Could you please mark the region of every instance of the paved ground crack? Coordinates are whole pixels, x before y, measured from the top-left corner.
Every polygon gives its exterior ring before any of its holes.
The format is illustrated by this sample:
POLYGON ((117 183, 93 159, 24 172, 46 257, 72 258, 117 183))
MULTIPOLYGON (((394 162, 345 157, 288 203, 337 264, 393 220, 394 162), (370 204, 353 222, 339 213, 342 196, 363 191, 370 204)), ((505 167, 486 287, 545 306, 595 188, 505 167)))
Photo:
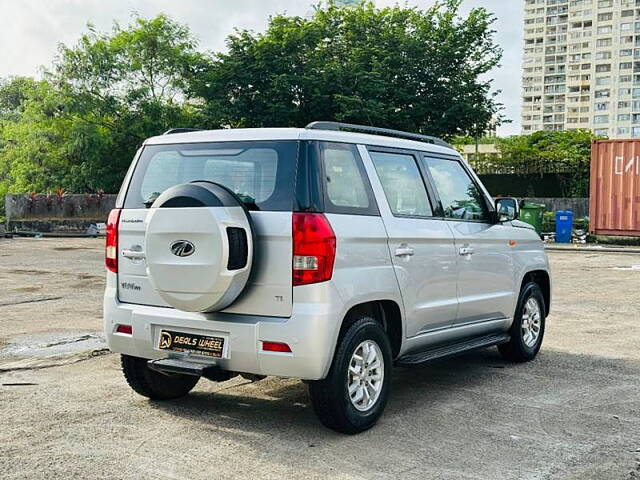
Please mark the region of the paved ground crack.
POLYGON ((0 366, 0 373, 4 373, 20 371, 38 370, 55 367, 63 366, 73 364, 99 356, 110 354, 112 352, 107 348, 100 348, 78 354, 48 358, 42 358, 22 360, 5 364, 0 366))
POLYGON ((22 304, 35 303, 49 301, 59 300, 63 298, 64 297, 58 296, 54 296, 56 297, 41 297, 33 299, 16 301, 14 302, 8 302, 0 303, 0 307, 9 306, 19 305, 22 304))
POLYGON ((63 340, 56 342, 47 343, 43 348, 46 348, 80 342, 94 338, 99 339, 100 336, 93 334, 86 334, 71 339, 63 340))

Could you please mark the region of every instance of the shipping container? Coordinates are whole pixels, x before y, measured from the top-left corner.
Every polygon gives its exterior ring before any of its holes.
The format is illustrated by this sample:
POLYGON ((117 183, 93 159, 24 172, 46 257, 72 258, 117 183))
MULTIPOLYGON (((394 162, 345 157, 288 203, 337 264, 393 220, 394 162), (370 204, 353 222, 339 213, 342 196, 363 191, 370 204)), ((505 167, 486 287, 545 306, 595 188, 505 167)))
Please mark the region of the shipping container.
POLYGON ((592 142, 592 150, 590 180, 590 233, 601 235, 640 236, 640 139, 636 140, 601 140, 592 142))

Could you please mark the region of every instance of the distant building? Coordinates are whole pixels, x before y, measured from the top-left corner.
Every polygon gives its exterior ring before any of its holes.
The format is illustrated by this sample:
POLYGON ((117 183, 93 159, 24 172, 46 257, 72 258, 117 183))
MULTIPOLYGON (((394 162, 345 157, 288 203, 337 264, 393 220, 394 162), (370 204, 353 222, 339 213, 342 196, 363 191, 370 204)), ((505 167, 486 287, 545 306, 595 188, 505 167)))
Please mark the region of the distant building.
POLYGON ((356 6, 360 4, 364 0, 334 0, 334 3, 339 6, 356 6))
POLYGON ((472 165, 486 162, 486 161, 498 159, 500 154, 495 144, 481 144, 483 143, 477 145, 477 153, 476 151, 476 144, 460 145, 456 147, 464 159, 472 165))
POLYGON ((525 0, 522 130, 524 134, 542 130, 552 131, 578 129, 587 129, 610 138, 640 138, 640 21, 640 3, 636 0, 525 0))

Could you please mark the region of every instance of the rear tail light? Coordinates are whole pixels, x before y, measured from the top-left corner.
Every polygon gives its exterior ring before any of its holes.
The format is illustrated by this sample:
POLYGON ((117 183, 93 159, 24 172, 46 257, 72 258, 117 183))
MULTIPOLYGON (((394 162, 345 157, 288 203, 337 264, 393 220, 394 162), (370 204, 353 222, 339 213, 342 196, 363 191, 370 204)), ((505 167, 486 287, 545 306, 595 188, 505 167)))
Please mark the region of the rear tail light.
POLYGON ((292 270, 294 286, 309 284, 331 280, 336 252, 336 240, 334 232, 325 216, 317 213, 293 213, 293 266, 292 270))
POLYGON ((118 268, 118 228, 121 211, 120 209, 113 209, 109 214, 106 227, 105 263, 108 270, 117 274, 118 268))
POLYGON ((279 342, 262 341, 262 347, 263 351, 267 351, 287 353, 292 353, 291 349, 288 344, 279 342))

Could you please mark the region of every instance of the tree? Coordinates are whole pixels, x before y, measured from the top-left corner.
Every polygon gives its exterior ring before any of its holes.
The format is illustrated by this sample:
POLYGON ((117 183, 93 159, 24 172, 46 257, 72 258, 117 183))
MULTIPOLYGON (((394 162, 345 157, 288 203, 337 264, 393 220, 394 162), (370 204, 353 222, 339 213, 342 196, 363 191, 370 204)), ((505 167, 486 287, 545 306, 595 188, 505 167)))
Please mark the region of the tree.
POLYGON ((60 188, 76 192, 117 191, 134 154, 144 139, 172 127, 198 127, 301 126, 318 119, 370 124, 443 136, 472 135, 484 129, 501 109, 484 74, 498 64, 502 51, 493 43, 493 16, 483 9, 474 9, 466 19, 459 16, 460 0, 442 0, 428 10, 398 7, 376 9, 373 4, 347 0, 348 9, 330 1, 317 7, 310 18, 274 16, 263 35, 241 30, 228 37, 228 53, 202 54, 188 28, 163 15, 150 19, 135 17, 129 26, 114 25, 110 32, 98 32, 91 26, 74 46, 61 46, 52 66, 41 81, 25 78, 12 78, 0 81, 0 193, 39 191, 44 192, 60 188))
POLYGON ((508 138, 496 138, 497 148, 501 155, 500 166, 515 173, 562 173, 571 174, 565 178, 564 188, 566 196, 573 197, 585 197, 589 195, 589 178, 591 154, 591 145, 594 139, 602 138, 595 136, 590 130, 572 130, 556 132, 539 131, 528 135, 515 136, 508 138))
POLYGON ((332 120, 382 126, 448 137, 485 131, 495 116, 500 120, 501 106, 491 92, 492 81, 483 76, 498 64, 503 51, 494 43, 492 25, 496 19, 483 8, 474 8, 466 18, 459 17, 460 0, 443 0, 426 10, 398 6, 378 9, 370 1, 345 9, 330 1, 317 7, 310 19, 280 15, 271 18, 267 30, 261 34, 240 30, 227 38, 228 53, 218 53, 207 71, 193 79, 192 92, 205 100, 203 113, 217 123, 235 127, 301 126, 314 120, 332 120))
POLYGON ((178 106, 183 100, 188 79, 207 61, 197 50, 197 43, 186 26, 177 23, 162 14, 148 20, 135 16, 133 24, 124 29, 115 22, 111 33, 99 33, 89 24, 89 32, 83 35, 75 47, 61 46, 49 78, 55 83, 70 90, 75 96, 79 96, 79 102, 86 110, 88 106, 97 106, 105 113, 117 115, 123 110, 144 109, 152 102, 165 106, 178 106))
POLYGON ((171 127, 190 126, 198 122, 196 109, 186 98, 185 87, 190 76, 196 74, 206 58, 197 51, 197 44, 187 28, 161 15, 149 20, 137 18, 125 29, 116 23, 110 33, 100 33, 91 28, 74 47, 61 46, 52 68, 39 83, 30 79, 9 79, 0 84, 0 193, 8 192, 49 191, 61 187, 73 192, 86 192, 101 189, 110 192, 117 191, 135 152, 145 138, 159 134, 171 127))
POLYGON ((207 60, 197 49, 197 43, 186 26, 180 25, 162 14, 149 20, 135 17, 133 24, 124 29, 116 23, 110 33, 100 33, 91 27, 74 48, 62 46, 48 79, 66 96, 68 112, 82 122, 78 127, 79 138, 72 145, 72 155, 92 159, 90 170, 86 171, 87 184, 83 188, 102 188, 108 191, 115 191, 121 182, 135 150, 145 138, 158 134, 172 127, 191 126, 196 122, 196 109, 186 98, 185 90, 188 79, 198 71, 207 60), (87 142, 87 135, 93 136, 93 141, 87 142), (101 179, 101 185, 96 184, 96 179, 101 179))
POLYGON ((0 79, 0 120, 15 120, 19 119, 21 113, 29 93, 37 86, 37 82, 31 78, 27 77, 10 77, 5 79, 0 79))

